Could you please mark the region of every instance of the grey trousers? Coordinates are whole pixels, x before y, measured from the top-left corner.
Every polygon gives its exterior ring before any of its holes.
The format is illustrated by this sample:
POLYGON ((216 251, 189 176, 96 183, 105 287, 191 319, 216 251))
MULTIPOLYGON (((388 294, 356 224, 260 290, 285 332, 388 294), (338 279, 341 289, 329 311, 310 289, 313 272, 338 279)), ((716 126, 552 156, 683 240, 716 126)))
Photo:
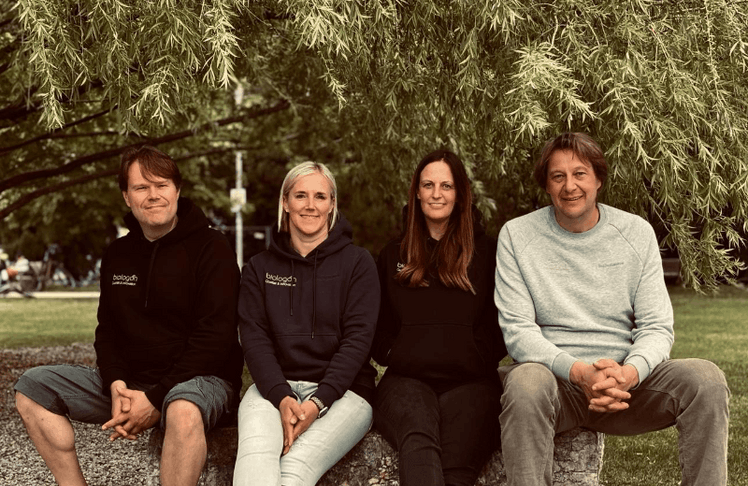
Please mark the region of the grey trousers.
POLYGON ((509 486, 552 486, 553 440, 555 434, 580 426, 591 430, 613 435, 636 435, 666 428, 675 425, 679 433, 679 458, 682 474, 681 486, 718 486, 727 484, 728 401, 730 393, 723 373, 717 366, 708 361, 697 359, 663 361, 639 386, 632 390, 628 410, 612 413, 589 412, 586 397, 580 388, 566 381, 557 379, 545 366, 534 363, 515 364, 498 368, 504 387, 500 419, 504 460, 509 486))

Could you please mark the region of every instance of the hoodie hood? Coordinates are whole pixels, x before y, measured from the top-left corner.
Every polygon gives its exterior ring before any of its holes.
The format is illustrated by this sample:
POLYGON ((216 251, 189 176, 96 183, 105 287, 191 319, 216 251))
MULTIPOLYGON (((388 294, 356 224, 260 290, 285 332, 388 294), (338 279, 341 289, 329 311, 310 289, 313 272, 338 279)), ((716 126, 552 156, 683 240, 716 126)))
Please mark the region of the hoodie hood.
POLYGON ((296 261, 307 262, 319 261, 330 255, 338 252, 352 243, 352 227, 343 214, 339 212, 339 217, 337 222, 330 230, 326 239, 321 243, 305 257, 302 256, 293 249, 290 242, 290 234, 287 232, 280 233, 276 227, 273 230, 269 248, 271 252, 283 257, 289 258, 296 261))
MULTIPOLYGON (((280 232, 274 228, 270 244, 270 251, 283 259, 288 259, 290 263, 290 274, 292 278, 296 278, 295 262, 312 265, 312 315, 311 338, 315 336, 317 315, 317 268, 319 263, 329 256, 339 252, 347 246, 352 244, 352 226, 340 212, 338 220, 329 232, 327 238, 314 249, 305 256, 302 256, 292 248, 289 232, 280 232)), ((290 301, 289 315, 293 317, 294 286, 289 286, 290 301)))

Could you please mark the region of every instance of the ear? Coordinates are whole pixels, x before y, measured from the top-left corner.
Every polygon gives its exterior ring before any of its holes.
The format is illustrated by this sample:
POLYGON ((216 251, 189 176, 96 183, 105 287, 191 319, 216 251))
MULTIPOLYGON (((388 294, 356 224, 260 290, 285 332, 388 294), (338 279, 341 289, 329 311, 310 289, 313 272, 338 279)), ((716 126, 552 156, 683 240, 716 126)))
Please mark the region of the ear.
POLYGON ((282 206, 284 211, 287 213, 289 212, 288 207, 287 201, 287 197, 285 195, 283 198, 282 206))
POLYGON ((130 208, 131 207, 127 191, 122 191, 122 195, 128 208, 130 208))

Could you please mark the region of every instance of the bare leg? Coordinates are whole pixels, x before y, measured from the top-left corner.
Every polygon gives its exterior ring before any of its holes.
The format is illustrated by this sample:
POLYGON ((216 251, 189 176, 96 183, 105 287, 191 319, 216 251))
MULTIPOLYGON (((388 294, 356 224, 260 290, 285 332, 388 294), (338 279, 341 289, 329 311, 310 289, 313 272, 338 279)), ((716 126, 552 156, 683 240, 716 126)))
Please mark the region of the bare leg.
POLYGON ((66 417, 51 412, 21 393, 16 392, 16 406, 32 441, 60 486, 85 486, 86 482, 81 471, 75 449, 73 427, 66 417))
POLYGON ((197 406, 186 400, 176 400, 168 406, 166 413, 166 427, 162 452, 161 465, 161 482, 163 486, 185 486, 196 485, 198 481, 207 457, 207 445, 202 417, 197 406))

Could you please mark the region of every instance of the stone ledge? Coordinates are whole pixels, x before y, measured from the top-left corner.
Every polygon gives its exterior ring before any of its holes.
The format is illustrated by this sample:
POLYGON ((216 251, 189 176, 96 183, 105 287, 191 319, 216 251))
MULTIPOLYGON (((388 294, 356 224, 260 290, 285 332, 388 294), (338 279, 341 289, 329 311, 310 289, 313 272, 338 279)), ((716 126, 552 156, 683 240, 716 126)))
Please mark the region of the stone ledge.
MULTIPOLYGON (((318 481, 318 486, 398 486, 397 454, 376 430, 371 432, 318 481)), ((553 486, 599 486, 598 478, 602 465, 604 445, 604 435, 578 428, 555 437, 553 486)), ((237 430, 234 426, 211 431, 208 435, 209 450, 205 469, 199 482, 199 486, 231 486, 237 443, 237 430)), ((485 467, 475 486, 499 486, 507 483, 501 452, 496 451, 485 467)), ((145 485, 159 486, 159 460, 163 433, 155 428, 149 439, 149 471, 145 485)))

